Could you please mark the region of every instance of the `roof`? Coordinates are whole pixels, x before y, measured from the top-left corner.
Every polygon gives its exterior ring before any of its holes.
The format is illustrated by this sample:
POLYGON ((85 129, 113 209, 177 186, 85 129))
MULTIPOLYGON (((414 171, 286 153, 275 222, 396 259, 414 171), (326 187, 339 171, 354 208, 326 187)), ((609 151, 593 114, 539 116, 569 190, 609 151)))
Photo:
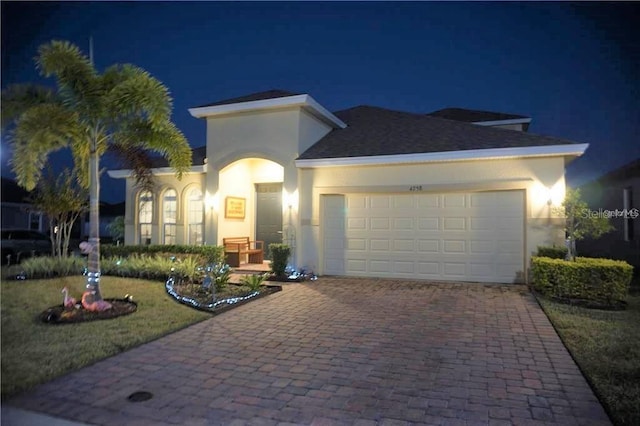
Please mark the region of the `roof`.
POLYGON ((458 108, 445 108, 432 112, 426 115, 452 120, 473 123, 491 121, 498 121, 520 119, 529 119, 530 117, 514 114, 477 110, 458 108))
POLYGON ((300 95, 300 94, 278 89, 273 89, 271 90, 265 91, 251 94, 239 97, 227 99, 195 107, 196 108, 200 108, 214 106, 224 105, 247 102, 270 99, 300 95))
POLYGON ((524 132, 483 126, 426 115, 403 112, 368 106, 360 106, 334 113, 339 118, 347 124, 347 128, 334 130, 304 152, 298 159, 313 159, 355 157, 444 152, 484 149, 576 144, 575 142, 558 138, 535 135, 524 132))
MULTIPOLYGON (((194 166, 203 165, 205 161, 206 157, 206 146, 196 148, 192 148, 192 165, 194 166)), ((151 168, 169 167, 168 161, 164 157, 159 156, 152 158, 151 164, 151 168)))
POLYGON ((636 177, 640 177, 640 157, 622 166, 610 171, 603 175, 584 185, 586 186, 590 184, 597 183, 613 182, 617 181, 621 181, 636 177))
POLYGON ((2 177, 1 180, 1 189, 0 187, 1 195, 1 201, 4 203, 29 203, 28 198, 30 194, 25 189, 21 187, 13 180, 8 178, 2 177))

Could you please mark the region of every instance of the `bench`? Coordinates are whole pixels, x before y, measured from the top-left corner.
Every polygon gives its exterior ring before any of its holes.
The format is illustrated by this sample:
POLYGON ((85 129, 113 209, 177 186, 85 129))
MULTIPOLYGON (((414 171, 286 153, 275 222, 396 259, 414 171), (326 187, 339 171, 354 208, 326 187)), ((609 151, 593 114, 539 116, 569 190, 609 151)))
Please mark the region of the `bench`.
POLYGON ((223 238, 223 243, 226 261, 231 267, 239 267, 241 260, 243 260, 245 255, 248 255, 248 263, 262 264, 264 259, 263 241, 250 241, 249 237, 232 237, 228 238, 223 238))

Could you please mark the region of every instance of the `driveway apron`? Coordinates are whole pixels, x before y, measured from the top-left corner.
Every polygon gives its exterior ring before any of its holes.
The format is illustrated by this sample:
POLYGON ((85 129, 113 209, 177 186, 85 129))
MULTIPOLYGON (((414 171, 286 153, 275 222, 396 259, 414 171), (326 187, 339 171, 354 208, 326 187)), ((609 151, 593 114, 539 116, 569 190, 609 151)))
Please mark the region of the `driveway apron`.
POLYGON ((10 406, 78 422, 103 425, 242 425, 311 424, 315 425, 488 424, 517 424, 608 425, 609 419, 538 304, 524 286, 442 283, 395 280, 326 278, 310 283, 286 285, 283 291, 245 305, 60 378, 6 402, 10 406), (136 403, 129 397, 138 391, 150 398, 136 403))

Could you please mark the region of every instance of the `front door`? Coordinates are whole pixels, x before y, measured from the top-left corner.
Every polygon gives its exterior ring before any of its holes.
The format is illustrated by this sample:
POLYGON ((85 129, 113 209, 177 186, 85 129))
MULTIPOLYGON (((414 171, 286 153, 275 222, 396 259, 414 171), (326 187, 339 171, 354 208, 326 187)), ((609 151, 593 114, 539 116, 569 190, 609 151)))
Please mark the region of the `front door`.
POLYGON ((265 258, 271 259, 270 253, 268 249, 269 244, 274 243, 282 243, 282 183, 263 183, 261 184, 256 184, 257 200, 256 225, 256 240, 264 242, 264 248, 265 258))

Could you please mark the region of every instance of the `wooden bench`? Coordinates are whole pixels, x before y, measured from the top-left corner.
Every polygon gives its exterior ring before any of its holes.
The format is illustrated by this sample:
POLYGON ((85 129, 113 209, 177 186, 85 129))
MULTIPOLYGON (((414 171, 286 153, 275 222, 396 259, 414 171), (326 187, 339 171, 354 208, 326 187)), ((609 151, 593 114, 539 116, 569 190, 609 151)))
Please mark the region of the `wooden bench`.
POLYGON ((263 241, 250 241, 249 237, 232 237, 228 238, 223 238, 223 246, 224 246, 226 262, 233 267, 239 267, 241 260, 244 260, 244 256, 248 254, 248 263, 262 264, 264 259, 263 241))

